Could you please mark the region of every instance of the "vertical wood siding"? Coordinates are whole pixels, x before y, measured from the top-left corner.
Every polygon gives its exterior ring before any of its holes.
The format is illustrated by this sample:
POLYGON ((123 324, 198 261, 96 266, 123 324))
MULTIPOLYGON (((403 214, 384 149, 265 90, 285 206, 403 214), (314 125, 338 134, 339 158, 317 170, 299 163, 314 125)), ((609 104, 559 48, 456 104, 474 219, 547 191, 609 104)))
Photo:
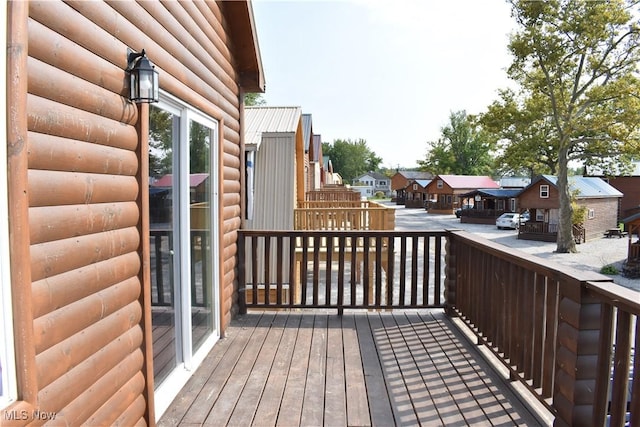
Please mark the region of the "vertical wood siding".
MULTIPOLYGON (((145 140, 146 125, 140 125, 137 106, 126 100, 126 49, 145 50, 160 72, 161 88, 220 122, 220 243, 222 328, 228 324, 235 309, 237 231, 241 224, 241 169, 239 88, 232 43, 222 5, 215 2, 121 2, 45 0, 28 2, 28 29, 27 89, 16 84, 11 94, 26 105, 24 132, 27 138, 28 165, 14 159, 10 170, 25 177, 28 201, 27 229, 22 231, 28 242, 20 257, 12 257, 12 269, 27 283, 29 300, 19 303, 33 313, 32 328, 30 316, 17 318, 25 330, 32 329, 36 380, 22 384, 23 391, 35 390, 38 396, 22 396, 41 411, 57 413, 57 421, 71 424, 128 425, 153 423, 152 389, 147 366, 151 359, 144 324, 149 321, 145 313, 143 262, 144 233, 145 152, 137 143, 145 140)), ((13 201, 20 200, 19 183, 11 188, 13 201)), ((142 121, 148 110, 142 107, 142 121)), ((45 420, 36 420, 33 425, 43 424, 45 420)))

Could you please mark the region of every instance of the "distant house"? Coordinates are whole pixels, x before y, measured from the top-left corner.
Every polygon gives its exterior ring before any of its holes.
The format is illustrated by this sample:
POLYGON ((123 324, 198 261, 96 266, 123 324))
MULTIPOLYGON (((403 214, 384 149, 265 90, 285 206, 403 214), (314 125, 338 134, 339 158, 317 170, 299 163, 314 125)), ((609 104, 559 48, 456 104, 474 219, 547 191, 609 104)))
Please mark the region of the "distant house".
POLYGON ((427 208, 430 213, 445 214, 453 214, 457 208, 462 206, 461 195, 465 194, 478 189, 496 189, 500 187, 491 177, 485 176, 449 175, 438 175, 427 185, 427 190, 429 197, 427 208))
POLYGON ((473 206, 473 209, 462 209, 460 218, 462 223, 471 223, 494 224, 496 219, 502 214, 506 212, 519 212, 518 197, 522 189, 501 188, 497 189, 479 189, 460 195, 462 206, 473 206))
POLYGON ((382 192, 386 196, 391 196, 391 191, 390 178, 380 173, 376 172, 369 172, 352 179, 353 186, 367 186, 371 187, 373 191, 372 195, 374 195, 378 192, 382 192))
POLYGON ((403 191, 405 197, 404 199, 406 208, 425 208, 428 198, 427 187, 431 180, 415 179, 417 180, 409 180, 407 185, 403 191))
POLYGON ((405 204, 405 194, 404 192, 410 180, 428 180, 433 178, 433 174, 429 172, 419 171, 402 171, 398 170, 391 178, 391 191, 396 193, 392 195, 396 198, 396 204, 400 205, 405 204))
MULTIPOLYGON (((624 195, 600 178, 590 177, 570 176, 569 181, 569 190, 576 193, 576 204, 587 207, 587 218, 581 229, 576 228, 575 233, 581 233, 581 241, 602 237, 606 230, 617 227, 618 219, 619 200, 624 195)), ((557 177, 549 175, 542 175, 533 180, 531 184, 522 191, 519 196, 520 209, 529 209, 531 220, 519 227, 519 239, 547 241, 556 241, 559 221, 559 194, 557 186, 557 177)))

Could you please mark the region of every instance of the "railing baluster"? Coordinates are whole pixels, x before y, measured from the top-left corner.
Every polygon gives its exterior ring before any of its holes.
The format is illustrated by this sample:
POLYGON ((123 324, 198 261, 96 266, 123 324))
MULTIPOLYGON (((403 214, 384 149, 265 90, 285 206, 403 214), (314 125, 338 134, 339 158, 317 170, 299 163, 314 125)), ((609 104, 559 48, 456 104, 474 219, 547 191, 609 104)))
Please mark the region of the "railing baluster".
POLYGON ((435 238, 435 245, 436 243, 435 252, 434 280, 435 286, 434 290, 435 300, 435 305, 441 305, 442 303, 441 295, 442 291, 441 287, 442 265, 442 259, 443 255, 442 248, 442 240, 444 237, 438 234, 435 238))
POLYGON ((410 304, 413 306, 417 305, 417 295, 418 273, 418 248, 419 248, 417 236, 412 236, 411 241, 411 276, 410 299, 410 304))
POLYGON ((611 415, 610 426, 617 427, 615 426, 623 427, 625 424, 625 415, 627 404, 628 381, 629 375, 630 361, 628 356, 631 350, 631 314, 618 308, 617 315, 616 334, 615 349, 613 361, 613 376, 610 409, 611 415))

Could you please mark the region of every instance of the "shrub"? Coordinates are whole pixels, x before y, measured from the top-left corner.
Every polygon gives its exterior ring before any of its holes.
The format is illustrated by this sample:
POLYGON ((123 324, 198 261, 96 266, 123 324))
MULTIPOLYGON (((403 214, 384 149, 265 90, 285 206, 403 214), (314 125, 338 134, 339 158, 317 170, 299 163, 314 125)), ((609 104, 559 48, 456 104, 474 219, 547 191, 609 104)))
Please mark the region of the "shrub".
POLYGON ((619 271, 616 266, 612 264, 609 264, 604 266, 600 269, 600 273, 602 274, 611 275, 615 275, 619 274, 619 271))

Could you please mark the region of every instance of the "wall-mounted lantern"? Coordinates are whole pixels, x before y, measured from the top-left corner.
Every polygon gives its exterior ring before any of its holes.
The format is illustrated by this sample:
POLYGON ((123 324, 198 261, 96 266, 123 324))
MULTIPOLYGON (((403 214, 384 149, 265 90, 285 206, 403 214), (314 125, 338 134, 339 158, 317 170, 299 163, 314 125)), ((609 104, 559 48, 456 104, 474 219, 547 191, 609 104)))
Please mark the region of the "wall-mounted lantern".
POLYGON ((131 52, 128 53, 128 65, 127 70, 130 75, 130 100, 137 103, 149 103, 158 102, 159 98, 159 84, 158 73, 155 69, 154 64, 147 58, 144 48, 141 53, 131 52))

